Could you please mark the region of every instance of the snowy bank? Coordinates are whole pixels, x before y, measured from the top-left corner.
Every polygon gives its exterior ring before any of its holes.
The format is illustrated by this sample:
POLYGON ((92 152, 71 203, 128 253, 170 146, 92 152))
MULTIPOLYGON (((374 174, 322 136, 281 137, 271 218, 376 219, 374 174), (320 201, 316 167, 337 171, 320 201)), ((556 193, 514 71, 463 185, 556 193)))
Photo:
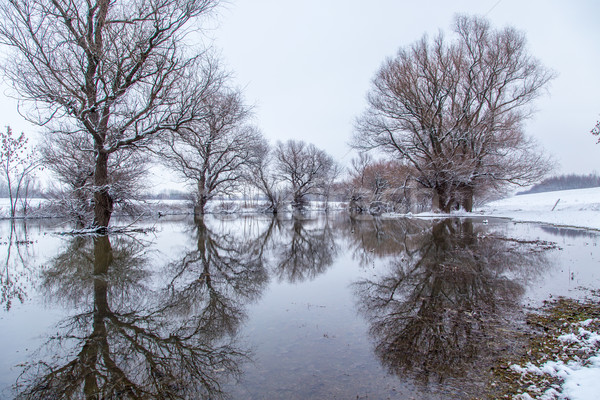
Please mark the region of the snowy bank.
MULTIPOLYGON (((600 230, 600 188, 591 188, 540 193, 515 196, 492 202, 478 208, 472 213, 458 212, 450 214, 443 214, 430 212, 415 214, 384 214, 389 217, 406 217, 433 218, 478 216, 507 218, 520 222, 538 222, 561 226, 600 230)), ((265 201, 247 200, 213 200, 207 206, 207 213, 229 213, 234 214, 259 212, 267 207, 265 201)), ((138 204, 140 214, 150 215, 180 213, 190 213, 192 208, 188 201, 182 200, 151 200, 138 204)), ((319 201, 312 201, 307 206, 306 211, 325 211, 326 203, 319 201)), ((347 204, 343 202, 329 202, 326 207, 330 211, 339 211, 347 209, 347 204)), ((0 218, 9 216, 9 203, 7 199, 0 199, 0 218)), ((32 214, 39 214, 42 210, 38 209, 45 201, 40 199, 34 199, 30 204, 32 214)), ((292 212, 290 204, 286 204, 280 211, 284 212, 292 212)))
POLYGON ((540 193, 515 196, 508 198, 491 202, 475 210, 475 213, 479 215, 509 218, 516 221, 527 222, 539 222, 562 226, 585 228, 600 230, 600 188, 590 188, 588 189, 581 189, 540 193))
POLYGON ((546 400, 558 399, 579 400, 596 400, 600 394, 600 334, 598 330, 600 320, 594 318, 574 323, 564 322, 562 329, 570 329, 574 332, 561 335, 555 338, 561 344, 554 349, 556 359, 546 361, 540 365, 530 362, 523 366, 516 364, 510 365, 510 369, 520 376, 519 380, 531 383, 526 391, 513 397, 514 399, 525 400, 535 399, 546 400), (544 377, 551 377, 556 379, 556 383, 550 385, 546 384, 540 387, 539 382, 544 382, 544 377))

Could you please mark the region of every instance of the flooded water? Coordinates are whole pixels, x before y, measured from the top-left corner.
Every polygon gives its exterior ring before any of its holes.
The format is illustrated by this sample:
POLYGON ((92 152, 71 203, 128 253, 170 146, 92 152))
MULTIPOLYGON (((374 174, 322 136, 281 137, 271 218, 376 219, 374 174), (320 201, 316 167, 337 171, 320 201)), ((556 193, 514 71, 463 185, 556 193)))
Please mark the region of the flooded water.
POLYGON ((524 312, 552 296, 585 297, 587 289, 600 288, 600 237, 597 233, 494 220, 354 219, 342 214, 298 219, 261 216, 191 218, 177 217, 136 223, 151 231, 92 238, 57 235, 70 227, 56 220, 0 222, 0 251, 4 258, 0 275, 0 398, 100 398, 367 399, 438 399, 479 397, 487 388, 495 358, 518 347, 514 334, 524 312))

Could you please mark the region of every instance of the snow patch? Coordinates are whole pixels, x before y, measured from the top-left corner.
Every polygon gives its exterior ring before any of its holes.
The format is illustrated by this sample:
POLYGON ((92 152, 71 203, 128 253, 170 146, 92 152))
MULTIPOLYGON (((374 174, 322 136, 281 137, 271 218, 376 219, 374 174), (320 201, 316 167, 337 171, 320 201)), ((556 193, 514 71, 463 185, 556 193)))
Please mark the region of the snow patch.
MULTIPOLYGON (((514 399, 537 399, 546 400, 557 399, 580 400, 597 400, 600 395, 600 333, 583 329, 598 319, 590 319, 574 324, 579 327, 577 333, 573 333, 561 335, 556 339, 571 345, 575 345, 579 348, 593 351, 594 355, 584 362, 578 361, 570 361, 566 364, 562 361, 548 361, 538 367, 530 362, 523 366, 512 364, 509 368, 521 375, 532 374, 540 376, 546 375, 559 378, 561 382, 560 391, 550 389, 540 396, 534 398, 528 393, 522 393, 514 397, 514 399)), ((539 388, 531 387, 527 389, 532 393, 539 392, 539 388)))
POLYGON ((527 222, 540 222, 563 226, 586 228, 600 230, 600 188, 581 189, 539 193, 515 196, 492 202, 478 208, 475 212, 480 215, 509 218, 516 221, 527 222))

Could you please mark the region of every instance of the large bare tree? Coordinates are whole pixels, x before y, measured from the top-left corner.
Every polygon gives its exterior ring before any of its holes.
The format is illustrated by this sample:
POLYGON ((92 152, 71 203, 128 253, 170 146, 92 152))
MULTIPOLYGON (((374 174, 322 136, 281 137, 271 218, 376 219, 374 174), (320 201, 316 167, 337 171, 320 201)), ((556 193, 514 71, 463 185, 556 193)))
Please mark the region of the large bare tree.
POLYGON ((275 169, 280 178, 289 185, 292 199, 292 206, 296 209, 302 209, 306 204, 307 200, 307 196, 312 195, 322 194, 324 186, 329 182, 328 180, 334 170, 334 166, 335 162, 332 157, 325 152, 312 144, 308 144, 303 141, 289 140, 285 142, 278 142, 275 151, 275 169))
POLYGON ((208 201, 216 195, 233 193, 243 183, 249 165, 254 163, 259 155, 259 149, 263 143, 262 134, 253 126, 248 124, 251 114, 249 108, 244 104, 241 91, 222 88, 201 101, 205 111, 202 118, 171 134, 163 136, 158 154, 164 162, 183 178, 194 185, 196 198, 195 213, 203 214, 208 201))
POLYGON ((108 227, 113 207, 108 170, 110 156, 125 149, 143 145, 155 135, 165 131, 176 131, 197 117, 203 106, 197 102, 210 88, 214 71, 204 52, 191 45, 188 34, 200 28, 200 20, 218 5, 218 0, 13 0, 2 2, 0 8, 0 42, 11 50, 5 60, 5 75, 12 84, 20 100, 31 103, 26 118, 42 126, 50 122, 54 125, 49 132, 59 130, 84 133, 92 139, 94 148, 94 227, 104 231, 108 227))
POLYGON ((442 33, 431 41, 426 36, 409 47, 400 49, 396 57, 386 60, 375 77, 368 98, 368 109, 357 121, 353 146, 362 150, 381 149, 413 165, 418 173, 415 178, 422 186, 432 189, 434 202, 433 206, 446 212, 460 205, 471 211, 474 193, 480 191, 497 190, 507 184, 527 185, 537 181, 549 167, 549 162, 535 150, 534 146, 524 133, 524 122, 532 113, 531 103, 538 97, 554 75, 527 53, 525 36, 512 28, 495 30, 483 18, 460 16, 455 19, 454 31, 457 39, 449 42, 442 33))

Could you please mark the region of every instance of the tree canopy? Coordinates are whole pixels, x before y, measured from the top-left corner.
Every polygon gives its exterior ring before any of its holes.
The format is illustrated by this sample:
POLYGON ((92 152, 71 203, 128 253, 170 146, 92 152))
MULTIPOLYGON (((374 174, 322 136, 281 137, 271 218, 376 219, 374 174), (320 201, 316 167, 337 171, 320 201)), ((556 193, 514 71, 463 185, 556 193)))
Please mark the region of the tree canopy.
POLYGON ((524 122, 532 113, 531 103, 538 97, 554 75, 527 52, 525 36, 512 28, 495 30, 483 18, 458 16, 454 25, 455 40, 449 41, 441 33, 431 41, 426 36, 410 46, 400 49, 395 57, 385 61, 373 80, 368 96, 368 108, 357 121, 353 147, 362 150, 381 149, 415 167, 416 173, 415 180, 433 192, 434 207, 447 211, 460 205, 471 211, 474 194, 479 191, 497 190, 507 184, 527 185, 538 180, 550 166, 549 162, 535 150, 533 143, 524 133, 524 122))
POLYGON ((94 156, 94 226, 104 230, 109 224, 113 208, 113 201, 108 175, 108 160, 110 155, 123 149, 145 145, 155 135, 168 131, 175 131, 196 118, 203 107, 198 101, 211 91, 212 83, 218 80, 205 48, 193 47, 186 38, 190 32, 201 28, 199 21, 219 4, 218 0, 171 0, 149 1, 106 0, 11 0, 0 4, 0 43, 10 50, 4 60, 5 75, 14 88, 19 99, 33 106, 23 110, 25 116, 36 124, 52 126, 48 132, 82 132, 92 139, 94 156))

